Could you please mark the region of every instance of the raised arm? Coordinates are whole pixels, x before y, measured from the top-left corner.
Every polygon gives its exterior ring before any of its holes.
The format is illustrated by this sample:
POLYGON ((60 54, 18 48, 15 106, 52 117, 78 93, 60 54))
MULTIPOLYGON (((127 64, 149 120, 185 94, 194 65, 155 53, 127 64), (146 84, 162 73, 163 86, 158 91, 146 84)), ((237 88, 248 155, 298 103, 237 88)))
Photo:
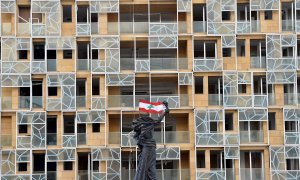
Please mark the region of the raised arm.
POLYGON ((166 101, 161 102, 163 103, 166 108, 164 112, 161 114, 157 120, 155 120, 156 123, 160 123, 163 119, 165 116, 169 114, 168 102, 166 101))

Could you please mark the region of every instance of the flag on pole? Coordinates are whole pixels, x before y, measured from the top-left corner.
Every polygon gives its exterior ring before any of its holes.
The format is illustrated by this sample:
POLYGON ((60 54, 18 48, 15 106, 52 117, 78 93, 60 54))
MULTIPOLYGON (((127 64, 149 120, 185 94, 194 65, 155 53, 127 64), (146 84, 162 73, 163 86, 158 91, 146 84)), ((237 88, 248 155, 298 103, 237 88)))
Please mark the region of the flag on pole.
POLYGON ((139 103, 139 111, 142 111, 148 113, 154 114, 158 114, 164 111, 165 109, 165 107, 163 103, 161 102, 152 102, 144 100, 140 100, 139 103))

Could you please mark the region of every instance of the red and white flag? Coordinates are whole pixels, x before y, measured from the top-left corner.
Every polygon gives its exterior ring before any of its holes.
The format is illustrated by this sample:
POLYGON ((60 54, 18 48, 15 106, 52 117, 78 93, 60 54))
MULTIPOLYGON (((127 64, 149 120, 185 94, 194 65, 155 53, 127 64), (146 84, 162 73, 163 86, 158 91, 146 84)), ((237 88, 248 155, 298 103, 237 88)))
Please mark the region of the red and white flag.
POLYGON ((139 111, 142 111, 148 113, 154 114, 158 114, 164 111, 165 109, 165 107, 163 103, 161 102, 152 102, 144 100, 140 100, 139 103, 139 111))

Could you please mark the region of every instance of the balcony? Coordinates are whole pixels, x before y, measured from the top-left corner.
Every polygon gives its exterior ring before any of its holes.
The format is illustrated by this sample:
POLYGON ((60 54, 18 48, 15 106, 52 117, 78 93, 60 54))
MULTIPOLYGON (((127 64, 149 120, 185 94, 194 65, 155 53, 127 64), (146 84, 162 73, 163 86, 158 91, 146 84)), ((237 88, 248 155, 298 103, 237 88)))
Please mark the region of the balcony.
POLYGON ((19 96, 19 108, 25 109, 29 109, 30 107, 30 96, 19 96))
POLYGON ((53 97, 49 98, 48 96, 47 103, 47 110, 52 111, 61 110, 62 107, 60 106, 62 106, 61 99, 60 97, 56 98, 51 98, 53 97))
POLYGON ((206 26, 207 22, 205 21, 194 21, 193 23, 193 27, 194 33, 202 33, 206 32, 207 27, 206 26))
MULTIPOLYGON (((266 179, 264 177, 264 169, 262 168, 240 168, 240 173, 241 173, 240 175, 241 179, 246 180, 266 179)), ((243 161, 242 159, 241 161, 243 161)))
POLYGON ((32 96, 32 108, 43 108, 43 96, 32 96))
POLYGON ((1 142, 0 147, 8 146, 12 146, 12 135, 8 134, 0 134, 1 138, 0 144, 1 142))
POLYGON ((244 34, 260 32, 261 31, 260 28, 260 20, 243 21, 239 21, 238 19, 237 24, 237 33, 240 34, 244 34))
POLYGON ((250 67, 253 68, 266 68, 266 57, 251 57, 250 62, 251 60, 251 64, 250 67))
POLYGON ((263 130, 253 130, 247 131, 241 130, 240 133, 240 142, 243 144, 260 144, 264 143, 264 134, 263 130))
POLYGON ((12 23, 7 22, 3 22, 1 23, 2 27, 2 31, 1 35, 3 36, 7 36, 12 35, 13 30, 12 27, 12 23))
POLYGON ((189 131, 165 131, 165 142, 166 144, 177 143, 175 144, 189 143, 190 141, 189 134, 190 136, 189 131))
POLYGON ((90 69, 90 60, 88 59, 77 59, 77 63, 76 64, 78 72, 79 71, 89 71, 90 69))
POLYGON ((108 107, 111 108, 118 107, 122 107, 133 108, 134 104, 133 101, 133 95, 108 95, 108 107))
POLYGON ((165 95, 152 95, 151 97, 151 101, 154 102, 160 102, 167 101, 169 104, 169 108, 179 108, 180 106, 180 100, 178 95, 174 94, 167 95, 163 94, 165 95))
POLYGON ((121 70, 134 70, 135 66, 134 62, 134 58, 120 58, 120 66, 121 70))
POLYGON ((208 105, 217 106, 222 106, 223 104, 223 94, 208 94, 208 105))
POLYGON ((287 20, 283 20, 281 21, 282 25, 282 31, 294 31, 294 24, 293 20, 289 19, 287 20))
POLYGON ((86 96, 76 96, 76 107, 79 108, 85 108, 86 106, 86 96))
POLYGON ((57 145, 57 133, 47 133, 47 145, 57 145))

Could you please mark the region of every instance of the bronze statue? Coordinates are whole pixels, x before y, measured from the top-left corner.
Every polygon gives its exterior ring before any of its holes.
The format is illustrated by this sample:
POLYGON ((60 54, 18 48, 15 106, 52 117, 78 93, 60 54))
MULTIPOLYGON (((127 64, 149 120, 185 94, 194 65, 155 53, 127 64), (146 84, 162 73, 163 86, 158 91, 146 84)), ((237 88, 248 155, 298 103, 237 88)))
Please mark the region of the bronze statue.
POLYGON ((163 103, 166 107, 165 111, 161 114, 157 120, 155 120, 149 116, 149 114, 142 115, 142 116, 134 120, 132 125, 134 133, 134 137, 137 141, 137 144, 140 151, 138 157, 138 163, 137 170, 135 175, 134 180, 156 180, 156 142, 153 138, 153 134, 154 130, 155 127, 160 124, 164 117, 169 114, 169 111, 168 104, 165 100, 163 103))

